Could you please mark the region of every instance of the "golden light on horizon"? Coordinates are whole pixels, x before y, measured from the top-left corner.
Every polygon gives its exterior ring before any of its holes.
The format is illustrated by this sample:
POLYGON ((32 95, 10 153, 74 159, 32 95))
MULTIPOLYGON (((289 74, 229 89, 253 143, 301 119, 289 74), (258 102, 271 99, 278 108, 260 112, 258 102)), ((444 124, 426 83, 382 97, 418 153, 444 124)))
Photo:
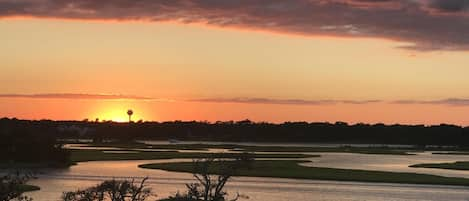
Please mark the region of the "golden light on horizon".
POLYGON ((138 107, 130 107, 131 104, 127 103, 115 102, 106 102, 96 106, 94 110, 96 112, 92 112, 88 119, 92 120, 99 119, 99 121, 103 121, 124 122, 128 122, 129 120, 128 111, 130 108, 133 112, 132 117, 132 121, 137 121, 146 119, 144 115, 143 116, 144 111, 142 108, 138 107))
POLYGON ((127 116, 125 112, 127 111, 123 110, 125 111, 117 110, 111 110, 103 113, 99 119, 106 120, 110 120, 116 122, 127 122, 127 116))

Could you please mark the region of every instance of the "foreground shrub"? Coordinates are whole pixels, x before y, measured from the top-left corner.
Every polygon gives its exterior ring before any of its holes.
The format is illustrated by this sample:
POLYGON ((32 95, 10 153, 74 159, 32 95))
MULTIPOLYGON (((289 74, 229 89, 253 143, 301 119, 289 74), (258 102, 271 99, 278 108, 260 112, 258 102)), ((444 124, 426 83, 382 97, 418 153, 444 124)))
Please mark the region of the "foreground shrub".
POLYGON ((80 190, 73 192, 64 192, 62 196, 62 201, 102 201, 106 200, 115 201, 144 201, 152 195, 151 189, 146 187, 145 183, 148 178, 144 178, 139 184, 135 184, 135 180, 111 180, 105 181, 95 187, 91 187, 84 190, 80 190))
MULTIPOLYGON (((228 194, 224 189, 226 184, 236 172, 240 168, 245 166, 249 167, 252 160, 248 155, 243 155, 246 156, 235 160, 235 162, 222 159, 210 158, 194 160, 193 165, 194 168, 193 175, 197 182, 195 183, 186 184, 187 192, 183 194, 178 193, 163 201, 225 201, 228 194), (210 174, 210 172, 217 172, 217 174, 210 174)), ((231 201, 235 201, 241 198, 249 198, 246 196, 242 196, 238 193, 231 201)))
POLYGON ((35 187, 31 186, 27 186, 26 183, 32 176, 31 174, 22 174, 18 172, 17 173, 0 176, 0 201, 8 201, 12 200, 25 201, 30 201, 33 199, 23 195, 25 191, 33 190, 37 190, 35 187))

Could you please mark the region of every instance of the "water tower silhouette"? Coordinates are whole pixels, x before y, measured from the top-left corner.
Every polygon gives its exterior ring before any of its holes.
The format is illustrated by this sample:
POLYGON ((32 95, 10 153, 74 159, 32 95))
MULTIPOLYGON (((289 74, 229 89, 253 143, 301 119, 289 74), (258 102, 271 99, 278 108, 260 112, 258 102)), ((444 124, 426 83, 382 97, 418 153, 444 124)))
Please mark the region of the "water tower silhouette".
POLYGON ((129 117, 129 124, 131 121, 131 117, 133 114, 133 110, 129 109, 127 112, 127 114, 129 117))

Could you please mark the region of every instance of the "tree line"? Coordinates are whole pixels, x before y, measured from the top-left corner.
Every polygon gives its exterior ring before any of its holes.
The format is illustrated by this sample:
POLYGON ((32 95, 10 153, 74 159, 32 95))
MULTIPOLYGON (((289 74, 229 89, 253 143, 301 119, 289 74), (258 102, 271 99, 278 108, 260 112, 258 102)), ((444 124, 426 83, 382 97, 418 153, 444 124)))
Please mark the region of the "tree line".
MULTIPOLYGON (((19 135, 29 138, 41 140, 52 139, 92 139, 96 141, 111 140, 161 140, 176 139, 180 140, 250 142, 278 142, 343 143, 390 144, 431 145, 450 145, 464 147, 469 147, 469 127, 445 124, 427 126, 423 125, 406 125, 396 124, 392 125, 378 124, 350 124, 343 122, 330 123, 326 122, 290 122, 280 123, 254 122, 249 120, 216 122, 196 121, 145 122, 141 121, 129 123, 86 121, 58 121, 44 120, 34 121, 3 118, 0 122, 0 138, 5 139, 19 135)), ((2 140, 2 146, 12 143, 2 140)))
POLYGON ((41 121, 25 121, 2 119, 0 122, 0 163, 4 166, 10 164, 26 163, 31 164, 41 164, 51 166, 68 166, 70 163, 70 154, 69 150, 64 149, 62 144, 57 140, 58 138, 57 133, 51 124, 48 124, 41 121))

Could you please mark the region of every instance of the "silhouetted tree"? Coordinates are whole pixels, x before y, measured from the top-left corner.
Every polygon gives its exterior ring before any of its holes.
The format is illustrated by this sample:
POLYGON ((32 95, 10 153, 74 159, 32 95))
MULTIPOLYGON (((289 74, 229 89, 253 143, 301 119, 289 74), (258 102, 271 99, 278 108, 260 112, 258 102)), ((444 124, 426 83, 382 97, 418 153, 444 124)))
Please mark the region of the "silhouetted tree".
POLYGON ((0 201, 9 201, 13 200, 22 201, 30 201, 33 199, 31 198, 23 195, 26 186, 26 182, 31 178, 31 174, 22 174, 18 172, 14 173, 16 174, 7 174, 0 177, 0 201))
POLYGON ((144 178, 139 184, 135 184, 134 180, 111 180, 105 181, 97 185, 98 186, 88 188, 84 190, 80 190, 73 192, 64 192, 62 196, 62 201, 102 201, 106 200, 117 201, 144 201, 152 195, 151 189, 146 187, 145 183, 148 178, 144 178))
MULTIPOLYGON (((186 184, 187 191, 184 195, 179 193, 163 201, 225 201, 228 194, 224 189, 226 184, 230 179, 238 170, 252 161, 252 158, 248 157, 250 155, 243 155, 245 156, 233 161, 229 161, 219 158, 193 159, 193 176, 198 182, 186 184)), ((243 196, 238 193, 231 201, 237 201, 240 197, 247 198, 247 196, 243 196)))

